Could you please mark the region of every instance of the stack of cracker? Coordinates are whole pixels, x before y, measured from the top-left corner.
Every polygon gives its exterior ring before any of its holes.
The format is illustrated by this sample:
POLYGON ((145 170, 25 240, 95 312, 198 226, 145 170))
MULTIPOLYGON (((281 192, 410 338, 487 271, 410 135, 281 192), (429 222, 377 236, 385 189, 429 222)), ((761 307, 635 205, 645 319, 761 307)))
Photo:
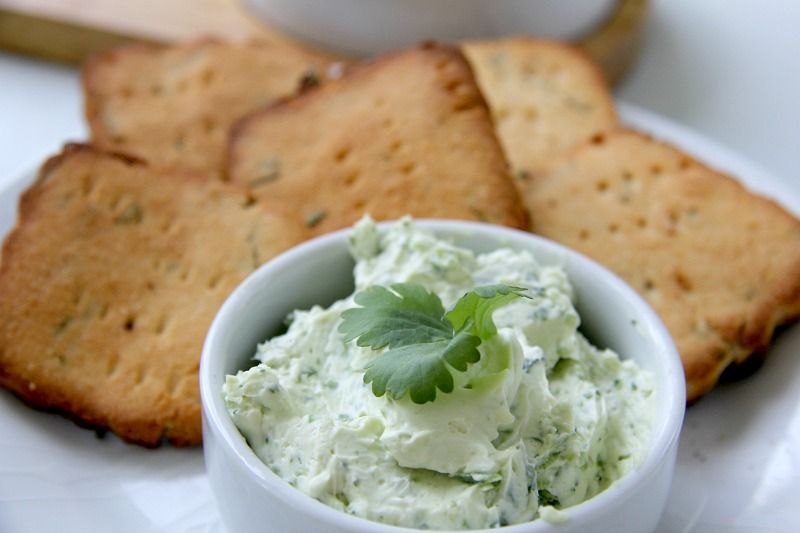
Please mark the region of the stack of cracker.
POLYGON ((576 50, 562 44, 522 37, 449 45, 426 44, 345 68, 325 54, 269 42, 229 43, 207 41, 169 46, 134 45, 102 53, 86 65, 83 78, 92 146, 72 145, 44 165, 35 184, 21 198, 19 222, 4 244, 0 281, 0 383, 35 407, 58 411, 85 425, 111 430, 128 441, 153 447, 165 440, 176 445, 197 445, 201 438, 196 373, 204 334, 219 305, 238 282, 273 255, 311 236, 349 226, 366 213, 379 220, 406 215, 477 220, 531 230, 580 250, 619 273, 654 306, 675 338, 686 369, 689 401, 711 390, 725 368, 765 349, 776 326, 800 315, 800 223, 777 204, 746 191, 736 180, 709 169, 677 149, 621 127, 613 100, 597 69, 576 50))
POLYGON ((323 57, 267 43, 226 44, 212 41, 173 46, 136 45, 106 52, 89 62, 84 71, 86 106, 93 146, 71 146, 44 166, 37 182, 22 198, 19 221, 6 241, 0 275, 0 323, 0 382, 31 405, 64 413, 84 425, 110 429, 128 441, 153 447, 164 440, 176 445, 199 444, 201 427, 196 375, 204 334, 221 302, 237 283, 271 256, 315 234, 347 226, 368 212, 379 219, 403 216, 466 218, 527 228, 528 216, 514 185, 488 109, 466 60, 455 47, 428 45, 401 52, 352 69, 336 81, 324 75, 309 76, 308 67, 330 68, 323 57), (228 146, 228 131, 236 119, 260 106, 267 106, 238 122, 228 146))
POLYGON ((725 369, 765 350, 776 327, 800 316, 800 222, 775 202, 748 191, 733 178, 709 168, 678 149, 620 126, 612 98, 597 69, 577 52, 561 44, 522 38, 466 43, 465 49, 495 117, 498 133, 518 178, 516 182, 531 218, 530 230, 587 254, 625 279, 654 307, 673 336, 685 367, 688 401, 694 401, 712 389, 725 369))

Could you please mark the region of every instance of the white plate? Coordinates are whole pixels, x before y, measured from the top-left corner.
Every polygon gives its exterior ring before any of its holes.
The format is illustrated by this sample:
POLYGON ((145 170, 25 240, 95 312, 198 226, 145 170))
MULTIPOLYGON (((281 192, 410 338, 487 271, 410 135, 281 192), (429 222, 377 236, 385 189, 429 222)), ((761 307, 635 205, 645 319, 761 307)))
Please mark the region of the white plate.
MULTIPOLYGON (((126 445, 110 434, 103 439, 57 416, 32 411, 4 390, 0 395, 0 531, 10 533, 116 532, 120 533, 223 532, 204 471, 201 450, 145 449, 126 445)), ((688 410, 681 438, 676 478, 659 533, 688 532, 709 533, 767 531, 774 533, 795 533, 800 525, 800 363, 800 325, 783 330, 771 348, 765 364, 755 375, 737 383, 725 384, 688 410)), ((746 160, 698 134, 658 116, 624 104, 620 108, 625 122, 676 144, 715 167, 738 176, 748 186, 778 200, 796 215, 800 215, 800 198, 788 184, 773 177, 746 160)), ((19 193, 33 180, 33 171, 16 179, 0 195, 0 234, 5 234, 13 223, 19 193)))

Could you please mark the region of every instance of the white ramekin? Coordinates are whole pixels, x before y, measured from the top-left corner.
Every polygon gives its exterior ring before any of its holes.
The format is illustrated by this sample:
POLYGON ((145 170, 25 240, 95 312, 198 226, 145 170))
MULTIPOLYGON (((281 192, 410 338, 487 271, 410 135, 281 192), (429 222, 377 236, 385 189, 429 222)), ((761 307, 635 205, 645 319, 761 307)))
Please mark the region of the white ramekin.
MULTIPOLYGON (((200 388, 202 400, 204 452, 208 476, 223 520, 230 532, 350 532, 401 533, 415 530, 378 524, 337 511, 292 488, 261 462, 235 427, 224 406, 221 390, 225 376, 249 365, 257 344, 276 332, 290 310, 328 304, 353 292, 352 266, 347 244, 348 229, 311 240, 269 261, 245 280, 227 299, 212 324, 203 349, 200 370, 200 388)), ((567 522, 555 526, 541 520, 502 528, 503 533, 586 532, 643 533, 654 529, 663 510, 671 482, 685 403, 684 375, 679 357, 666 328, 648 305, 626 284, 600 265, 569 249, 529 233, 487 224, 457 221, 418 221, 419 225, 459 244, 481 253, 502 246, 530 250, 540 263, 564 266, 574 287, 583 330, 593 342, 631 358, 655 375, 657 387, 657 410, 649 452, 639 467, 590 500, 565 510, 567 522)))

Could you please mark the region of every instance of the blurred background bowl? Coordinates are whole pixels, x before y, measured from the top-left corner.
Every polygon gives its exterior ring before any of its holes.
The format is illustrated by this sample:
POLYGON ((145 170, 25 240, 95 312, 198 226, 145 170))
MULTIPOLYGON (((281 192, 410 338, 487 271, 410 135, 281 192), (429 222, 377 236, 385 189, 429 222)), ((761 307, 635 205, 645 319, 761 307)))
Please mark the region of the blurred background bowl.
POLYGON ((326 49, 353 56, 373 55, 410 45, 422 40, 453 41, 516 34, 525 34, 564 40, 576 40, 602 25, 612 14, 619 0, 332 0, 243 0, 250 10, 269 24, 305 41, 326 49))

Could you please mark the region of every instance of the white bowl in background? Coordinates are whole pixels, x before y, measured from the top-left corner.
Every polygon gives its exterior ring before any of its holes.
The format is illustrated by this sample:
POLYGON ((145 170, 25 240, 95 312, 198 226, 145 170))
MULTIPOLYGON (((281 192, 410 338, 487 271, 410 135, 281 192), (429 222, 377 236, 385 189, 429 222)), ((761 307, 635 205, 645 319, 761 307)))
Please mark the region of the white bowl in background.
MULTIPOLYGON (((229 416, 223 400, 222 387, 226 375, 250 366, 257 344, 275 333, 291 310, 329 304, 353 292, 353 261, 348 252, 347 236, 350 230, 342 230, 301 244, 266 263, 246 279, 224 303, 211 326, 204 345, 199 374, 203 413, 203 446, 208 476, 224 523, 230 532, 325 532, 398 533, 416 531, 372 522, 340 512, 298 491, 272 472, 254 453, 229 416)), ((642 533, 654 529, 663 510, 671 482, 685 405, 684 377, 680 359, 668 332, 651 308, 625 283, 603 267, 572 250, 526 232, 475 222, 418 220, 418 225, 460 245, 481 253, 503 246, 531 251, 541 265, 563 265, 574 287, 583 331, 595 345, 612 348, 623 357, 629 357, 655 375, 657 400, 650 447, 640 467, 587 501, 564 510, 568 522, 556 526, 540 520, 501 528, 504 533, 571 533, 593 531, 642 533)))
POLYGON ((597 27, 613 12, 618 0, 332 0, 243 0, 249 9, 268 24, 324 49, 355 56, 374 55, 390 50, 409 46, 423 40, 456 41, 466 39, 486 38, 512 34, 524 34, 557 39, 575 39, 597 27))

